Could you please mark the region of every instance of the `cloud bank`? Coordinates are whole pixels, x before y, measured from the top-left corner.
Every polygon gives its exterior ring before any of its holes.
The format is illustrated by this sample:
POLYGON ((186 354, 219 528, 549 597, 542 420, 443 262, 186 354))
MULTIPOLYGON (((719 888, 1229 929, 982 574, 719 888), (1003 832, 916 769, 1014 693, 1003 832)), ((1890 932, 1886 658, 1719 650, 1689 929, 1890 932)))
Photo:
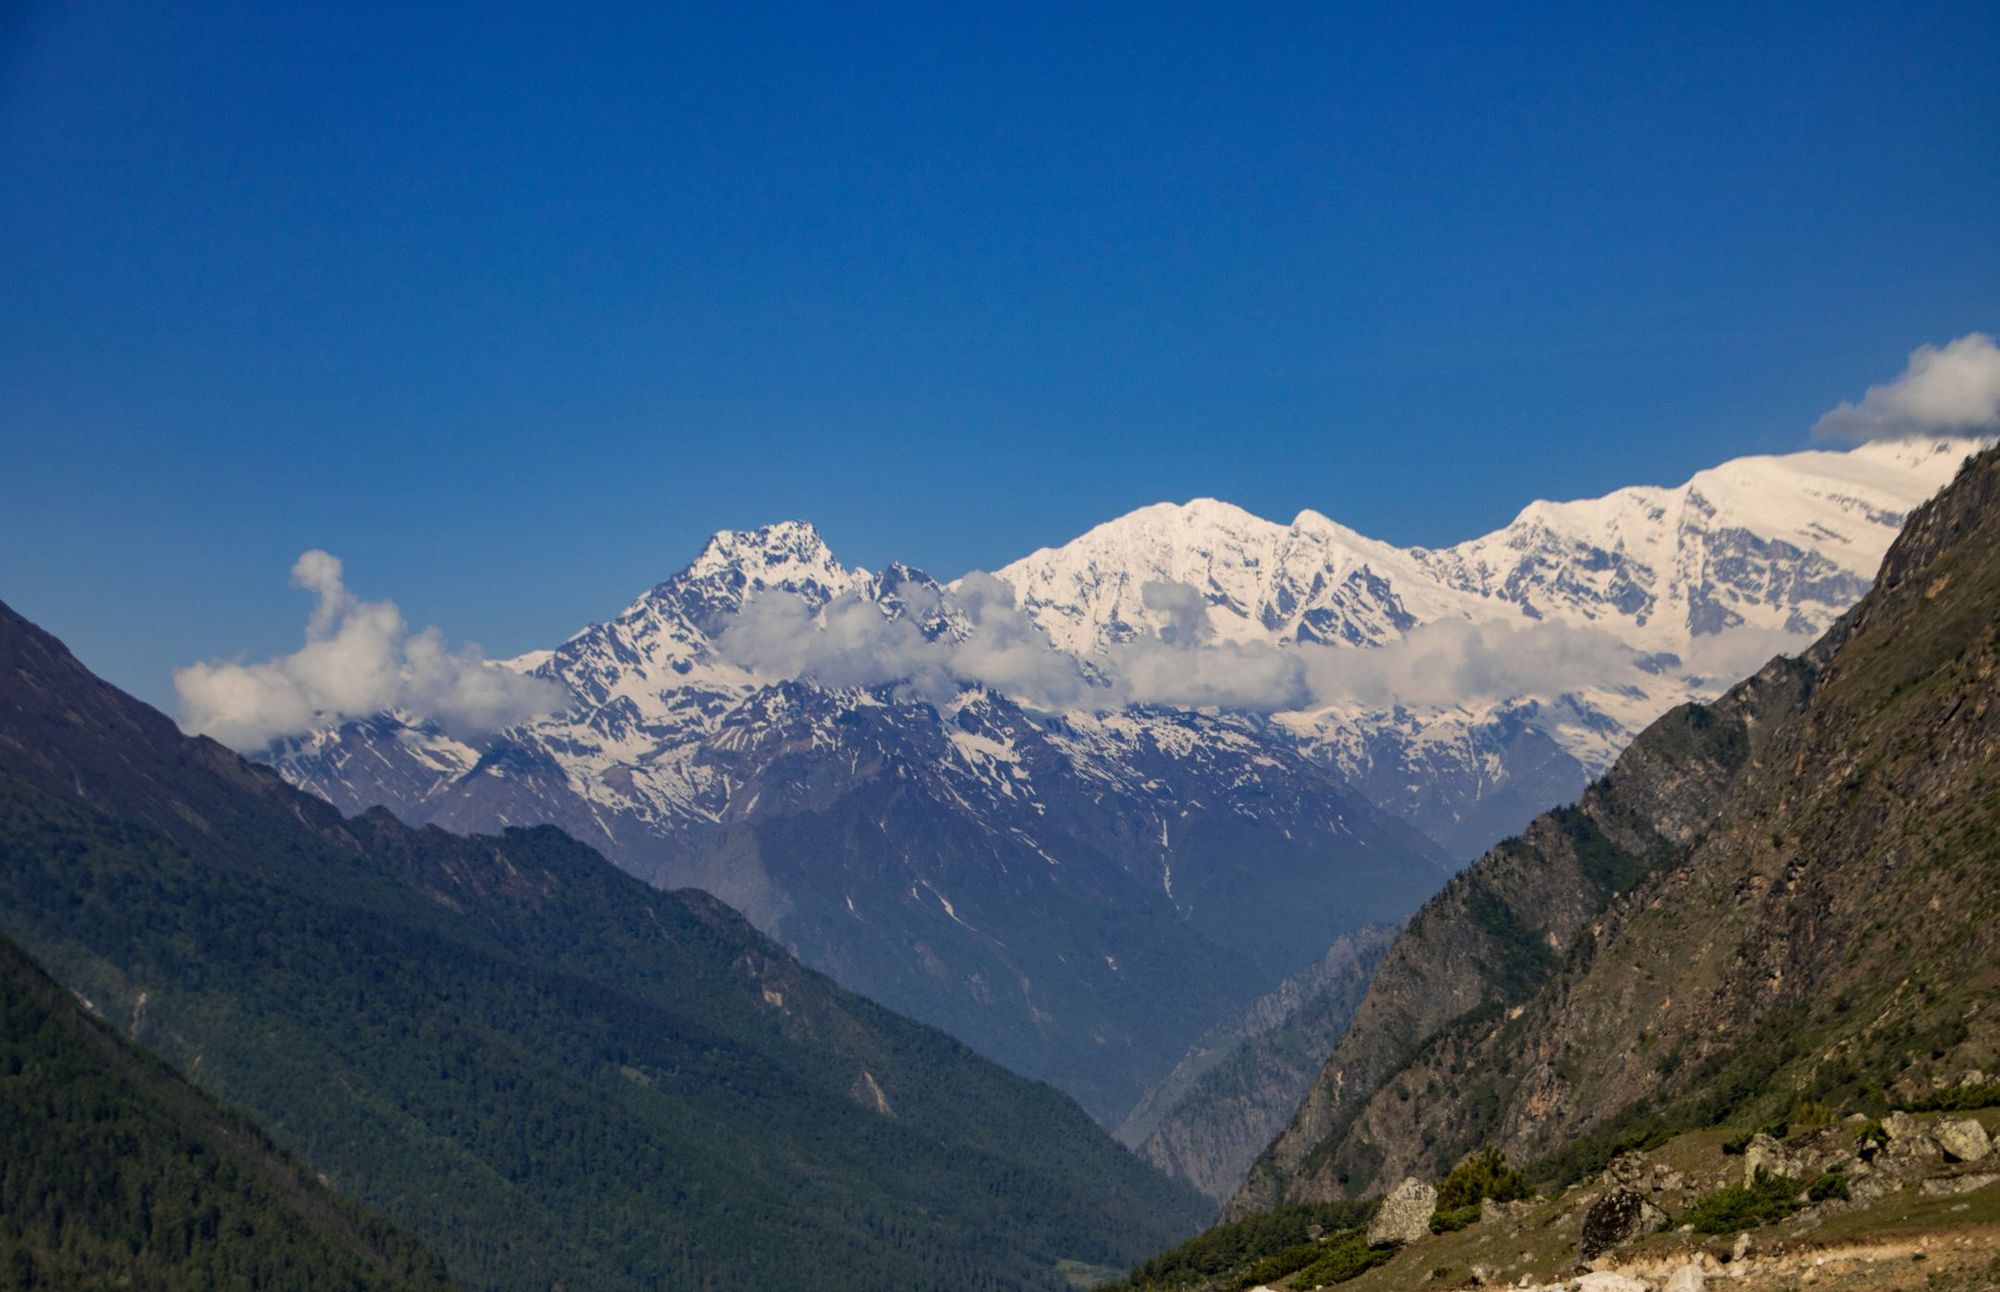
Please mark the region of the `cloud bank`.
POLYGON ((991 575, 975 574, 963 579, 950 605, 932 588, 912 584, 901 591, 904 613, 888 619, 876 605, 851 593, 834 599, 817 617, 803 600, 789 592, 771 591, 749 598, 738 617, 719 631, 715 648, 726 659, 767 679, 800 679, 831 688, 893 686, 910 697, 942 706, 968 684, 990 687, 1036 707, 1055 710, 1085 703, 1095 689, 1077 661, 1056 651, 1028 617, 1016 608, 1011 587, 991 575))
POLYGON ((491 664, 475 644, 451 651, 435 627, 412 635, 393 601, 359 601, 344 584, 342 562, 317 548, 301 555, 291 571, 292 584, 317 596, 301 650, 264 662, 213 660, 192 665, 174 673, 185 730, 210 736, 238 750, 256 750, 277 739, 388 709, 399 709, 436 722, 449 734, 471 738, 563 708, 570 697, 558 683, 491 664))
POLYGON ((1890 382, 1869 387, 1859 403, 1844 402, 1821 417, 1811 430, 1815 439, 1854 443, 1926 435, 1992 435, 2000 432, 2000 350, 1991 334, 1971 333, 1940 347, 1925 345, 1913 352, 1903 373, 1890 382))
MULTIPOLYGON (((1037 709, 1116 708, 1134 704, 1235 710, 1268 714, 1350 703, 1368 706, 1468 704, 1631 684, 1640 668, 1639 655, 1604 630, 1555 622, 1443 621, 1417 627, 1400 640, 1373 649, 1215 640, 1200 591, 1184 583, 1150 582, 1141 589, 1143 603, 1159 620, 1154 632, 1108 647, 1085 665, 1058 650, 1015 605, 1010 587, 983 573, 964 580, 949 605, 930 590, 912 589, 903 616, 886 618, 878 606, 852 594, 836 599, 817 617, 805 602, 785 592, 754 596, 716 639, 720 655, 768 680, 798 679, 829 687, 894 687, 899 695, 942 705, 969 684, 993 688, 1037 709), (938 631, 949 615, 956 628, 938 631)), ((1730 635, 1700 643, 1701 658, 1682 661, 1683 668, 1730 678, 1806 641, 1757 633, 1740 642, 1730 635)))

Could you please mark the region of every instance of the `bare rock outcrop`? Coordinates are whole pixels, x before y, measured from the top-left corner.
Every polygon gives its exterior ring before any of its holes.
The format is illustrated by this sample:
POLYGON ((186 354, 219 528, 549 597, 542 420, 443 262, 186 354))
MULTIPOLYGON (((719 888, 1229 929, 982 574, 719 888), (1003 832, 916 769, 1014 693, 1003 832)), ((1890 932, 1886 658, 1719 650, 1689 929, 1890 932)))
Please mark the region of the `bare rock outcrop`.
POLYGON ((1415 1242, 1429 1234, 1431 1218, 1436 1209, 1437 1190, 1429 1184, 1413 1177, 1406 1179, 1384 1198, 1368 1228, 1366 1238, 1370 1246, 1415 1242))

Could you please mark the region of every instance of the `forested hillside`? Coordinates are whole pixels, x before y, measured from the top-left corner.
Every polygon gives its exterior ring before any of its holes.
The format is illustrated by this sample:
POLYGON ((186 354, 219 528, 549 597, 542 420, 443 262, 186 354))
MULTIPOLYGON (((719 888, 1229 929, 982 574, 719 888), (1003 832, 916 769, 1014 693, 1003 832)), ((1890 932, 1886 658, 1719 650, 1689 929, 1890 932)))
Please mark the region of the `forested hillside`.
POLYGON ((64 983, 96 1001, 106 1018, 254 1117, 337 1187, 424 1236, 461 1280, 478 1287, 1062 1287, 1059 1263, 1121 1264, 1194 1229, 1204 1206, 1110 1141, 1076 1105, 811 974, 712 898, 652 890, 551 828, 473 839, 405 828, 384 813, 352 821, 94 679, 48 635, 0 609, 0 922, 64 983))
POLYGON ((196 1292, 219 1288, 392 1290, 448 1287, 442 1262, 408 1234, 331 1193, 242 1116, 225 1109, 94 1019, 9 940, 0 937, 0 1286, 64 1288, 127 1286, 196 1292))

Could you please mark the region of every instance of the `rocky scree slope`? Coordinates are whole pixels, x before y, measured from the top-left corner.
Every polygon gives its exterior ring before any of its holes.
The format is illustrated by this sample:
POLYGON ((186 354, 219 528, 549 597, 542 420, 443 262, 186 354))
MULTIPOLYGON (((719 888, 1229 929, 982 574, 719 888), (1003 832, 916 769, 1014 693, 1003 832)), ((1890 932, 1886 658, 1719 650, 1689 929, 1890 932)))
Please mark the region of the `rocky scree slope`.
POLYGON ((1746 1111, 1915 1086, 1995 1059, 2000 1026, 1990 1007, 2000 977, 2000 713, 2000 452, 1986 451, 1915 515, 1887 554, 1873 590, 1801 659, 1778 659, 1713 705, 1684 708, 1651 727, 1575 809, 1550 813, 1475 864, 1411 921, 1299 1114, 1258 1165, 1232 1206, 1242 1212, 1280 1200, 1361 1195, 1492 1142, 1517 1161, 1598 1157, 1634 1128, 1708 1124, 1746 1111))
POLYGON ((709 895, 654 890, 549 826, 473 837, 409 828, 383 811, 352 819, 97 680, 54 639, 0 606, 0 928, 123 1031, 249 1114, 335 1186, 423 1237, 466 1285, 485 1288, 733 1286, 1062 1288, 1061 1263, 1116 1264, 1194 1227, 1205 1205, 1116 1146, 1074 1103, 813 974, 709 895))

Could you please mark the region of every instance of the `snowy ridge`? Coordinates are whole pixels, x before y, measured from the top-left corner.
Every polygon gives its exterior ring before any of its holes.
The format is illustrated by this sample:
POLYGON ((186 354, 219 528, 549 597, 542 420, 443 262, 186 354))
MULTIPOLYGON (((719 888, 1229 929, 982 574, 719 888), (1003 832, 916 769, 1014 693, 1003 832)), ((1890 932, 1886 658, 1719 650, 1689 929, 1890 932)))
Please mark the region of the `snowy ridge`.
POLYGON ((1777 649, 1798 647, 1858 600, 1908 511, 1940 488, 1979 442, 1943 439, 1871 443, 1852 451, 1745 457, 1699 473, 1678 487, 1632 487, 1589 501, 1530 503, 1506 528, 1447 548, 1399 548, 1367 538, 1310 510, 1283 526, 1214 499, 1146 507, 999 569, 1024 609, 1060 647, 1087 659, 1162 629, 1170 617, 1143 602, 1147 583, 1173 581, 1196 589, 1215 640, 1276 646, 1392 647, 1426 626, 1455 624, 1514 629, 1545 623, 1595 631, 1630 655, 1634 667, 1581 672, 1566 686, 1434 697, 1337 698, 1275 719, 1389 806, 1467 856, 1515 826, 1601 772, 1639 729, 1676 703, 1712 697, 1777 649), (1508 804, 1509 749, 1534 764, 1535 792, 1508 804), (1541 741, 1523 739, 1525 723, 1573 765, 1553 766, 1541 741), (1464 818, 1491 815, 1487 828, 1462 831, 1464 818), (1418 806, 1449 780, 1458 784, 1441 800, 1418 806))
POLYGON ((1871 443, 1855 450, 1744 458, 1699 473, 1677 488, 1633 487, 1591 501, 1531 503, 1502 530, 1443 549, 1401 548, 1369 539, 1310 510, 1283 526, 1213 499, 1150 506, 1101 525, 1061 547, 1043 549, 995 571, 1060 648, 1082 656, 1156 629, 1163 617, 1141 603, 1147 581, 1184 582, 1204 594, 1210 624, 1220 640, 1365 645, 1390 641, 1416 625, 1446 619, 1556 619, 1617 627, 1634 646, 1663 648, 1739 623, 1804 632, 1855 600, 1909 509, 1935 493, 1979 443, 1970 439, 1871 443))

